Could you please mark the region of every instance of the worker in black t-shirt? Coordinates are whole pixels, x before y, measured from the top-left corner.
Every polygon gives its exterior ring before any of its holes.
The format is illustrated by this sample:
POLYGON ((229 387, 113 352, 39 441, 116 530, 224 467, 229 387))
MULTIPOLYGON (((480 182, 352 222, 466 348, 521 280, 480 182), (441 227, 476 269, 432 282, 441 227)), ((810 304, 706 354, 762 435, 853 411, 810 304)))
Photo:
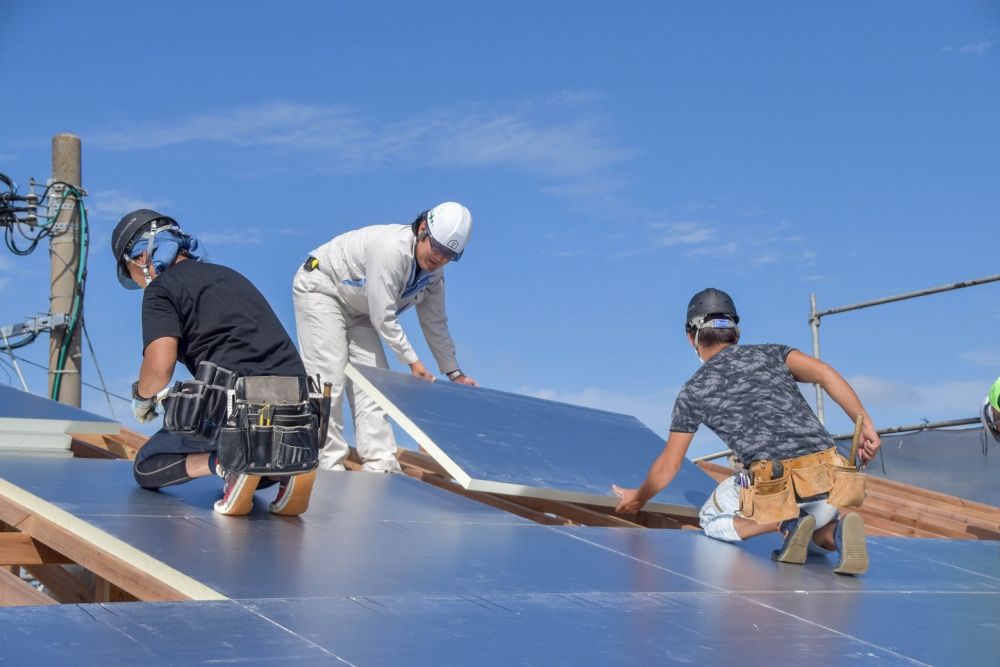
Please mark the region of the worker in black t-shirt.
MULTIPOLYGON (((183 232, 174 219, 143 208, 123 217, 112 235, 112 251, 116 259, 118 280, 128 289, 144 289, 142 306, 143 358, 138 381, 133 384, 133 411, 137 419, 144 423, 156 418, 155 403, 170 385, 176 362, 181 361, 193 375, 203 360, 243 376, 306 376, 305 370, 296 348, 264 297, 244 276, 229 268, 208 262, 202 245, 196 238, 183 232)), ((139 451, 134 464, 134 476, 141 487, 155 489, 185 482, 197 477, 222 473, 217 465, 217 443, 185 437, 161 428, 139 451)), ((222 499, 215 504, 216 511, 225 514, 246 514, 252 507, 252 497, 261 479, 252 475, 223 473, 226 481, 222 499)), ((283 478, 277 499, 270 508, 279 513, 294 493, 296 484, 311 492, 312 474, 283 478)))

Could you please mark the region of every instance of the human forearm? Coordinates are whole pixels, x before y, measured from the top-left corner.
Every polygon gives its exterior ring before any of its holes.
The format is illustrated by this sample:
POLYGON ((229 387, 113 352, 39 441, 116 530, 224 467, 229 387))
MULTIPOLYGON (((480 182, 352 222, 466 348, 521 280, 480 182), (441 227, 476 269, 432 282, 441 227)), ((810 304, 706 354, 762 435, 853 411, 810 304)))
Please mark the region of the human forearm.
POLYGON ((643 505, 668 486, 674 478, 679 470, 679 466, 668 460, 667 452, 663 452, 653 463, 644 481, 638 489, 638 497, 643 505))
POLYGON ((177 339, 172 337, 157 338, 146 347, 140 369, 137 391, 140 396, 146 398, 151 398, 168 385, 172 377, 177 358, 177 339))

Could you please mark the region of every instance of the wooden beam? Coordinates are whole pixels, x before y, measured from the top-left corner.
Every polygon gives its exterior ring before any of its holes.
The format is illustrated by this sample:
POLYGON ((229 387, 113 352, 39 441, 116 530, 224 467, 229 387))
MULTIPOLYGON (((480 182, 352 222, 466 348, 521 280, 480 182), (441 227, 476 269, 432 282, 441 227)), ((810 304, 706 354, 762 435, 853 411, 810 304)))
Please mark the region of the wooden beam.
POLYGON ((620 527, 637 528, 641 526, 620 516, 605 514, 571 503, 559 501, 518 496, 499 496, 505 499, 545 513, 548 513, 563 517, 575 523, 588 526, 620 527))
POLYGON ((106 579, 140 600, 214 600, 227 599, 223 595, 121 540, 99 529, 83 520, 5 480, 0 478, 0 519, 10 524, 95 574, 106 579))
POLYGON ((70 446, 70 450, 75 458, 98 459, 113 459, 120 458, 107 449, 91 444, 77 437, 73 437, 70 446))
POLYGON ((112 538, 107 545, 100 545, 86 539, 51 520, 33 514, 17 525, 19 529, 68 557, 74 562, 113 583, 143 601, 187 600, 192 598, 151 573, 132 563, 128 562, 114 553, 118 541, 112 538))
POLYGON ((125 436, 124 433, 116 435, 72 434, 73 440, 81 447, 86 446, 94 450, 104 451, 110 454, 109 458, 134 459, 139 448, 145 441, 145 437, 137 434, 125 436))
POLYGON ((0 606, 47 605, 56 604, 55 600, 36 589, 16 575, 4 569, 0 569, 0 606))
POLYGON ((70 559, 33 539, 30 535, 18 532, 0 532, 0 565, 6 566, 15 565, 37 565, 55 563, 70 563, 70 559))
POLYGON ((26 568, 46 589, 57 602, 71 604, 93 602, 93 592, 75 575, 62 566, 58 565, 37 565, 26 568))
POLYGON ((477 501, 544 525, 565 525, 571 522, 567 519, 549 515, 496 496, 468 491, 451 479, 432 472, 424 471, 412 466, 404 466, 403 470, 405 474, 451 492, 477 501))

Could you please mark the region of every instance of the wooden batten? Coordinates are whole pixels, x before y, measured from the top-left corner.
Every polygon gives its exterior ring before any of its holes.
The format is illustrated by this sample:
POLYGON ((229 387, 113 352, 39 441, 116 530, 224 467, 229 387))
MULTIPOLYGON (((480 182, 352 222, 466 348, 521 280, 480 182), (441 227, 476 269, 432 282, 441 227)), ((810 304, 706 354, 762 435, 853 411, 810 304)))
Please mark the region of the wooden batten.
POLYGON ((19 565, 35 565, 69 563, 70 559, 39 542, 35 540, 29 535, 19 532, 0 532, 0 565, 4 566, 19 565))
POLYGON ((55 605, 55 600, 36 589, 16 575, 0 567, 0 606, 55 605))

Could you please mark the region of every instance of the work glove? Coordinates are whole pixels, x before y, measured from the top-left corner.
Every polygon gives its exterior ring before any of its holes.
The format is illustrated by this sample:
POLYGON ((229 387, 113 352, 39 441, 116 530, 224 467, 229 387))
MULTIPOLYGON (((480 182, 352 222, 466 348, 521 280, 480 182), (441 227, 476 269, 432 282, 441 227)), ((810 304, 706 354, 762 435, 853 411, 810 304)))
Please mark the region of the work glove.
POLYGON ((138 380, 132 386, 132 410, 135 417, 140 423, 147 423, 155 419, 158 415, 155 409, 157 401, 161 397, 158 395, 148 398, 143 398, 138 393, 138 380))

